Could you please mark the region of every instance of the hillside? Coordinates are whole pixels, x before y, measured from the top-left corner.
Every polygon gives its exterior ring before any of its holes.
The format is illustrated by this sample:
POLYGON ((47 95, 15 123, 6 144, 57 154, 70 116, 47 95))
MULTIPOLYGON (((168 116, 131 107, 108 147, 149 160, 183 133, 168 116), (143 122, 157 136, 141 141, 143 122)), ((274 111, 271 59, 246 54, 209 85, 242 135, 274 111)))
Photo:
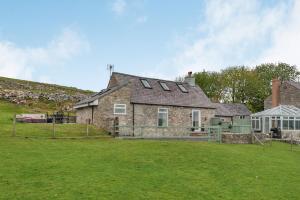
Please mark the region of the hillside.
POLYGON ((42 110, 55 111, 72 111, 73 104, 87 97, 93 93, 92 91, 83 90, 73 87, 69 87, 52 84, 48 84, 30 81, 8 78, 4 77, 0 77, 0 100, 4 100, 10 102, 32 108, 38 108, 42 110))

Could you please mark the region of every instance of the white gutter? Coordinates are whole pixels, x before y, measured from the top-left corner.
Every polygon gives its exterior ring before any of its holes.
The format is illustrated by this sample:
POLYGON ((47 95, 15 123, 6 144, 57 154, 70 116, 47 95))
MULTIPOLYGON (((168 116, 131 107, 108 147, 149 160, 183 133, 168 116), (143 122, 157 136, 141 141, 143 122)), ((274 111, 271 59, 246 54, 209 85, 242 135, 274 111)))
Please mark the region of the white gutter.
POLYGON ((95 100, 89 103, 84 104, 76 105, 72 108, 76 109, 86 107, 93 106, 97 106, 99 102, 98 99, 95 100))

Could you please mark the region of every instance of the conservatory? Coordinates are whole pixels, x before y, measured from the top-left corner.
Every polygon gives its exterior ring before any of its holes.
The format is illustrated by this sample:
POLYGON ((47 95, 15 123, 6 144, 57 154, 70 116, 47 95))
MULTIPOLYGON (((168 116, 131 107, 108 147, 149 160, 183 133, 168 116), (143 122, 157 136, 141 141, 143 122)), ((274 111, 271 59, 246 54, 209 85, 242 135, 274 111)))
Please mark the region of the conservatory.
POLYGON ((251 115, 252 127, 252 129, 256 132, 269 133, 271 128, 280 128, 283 134, 286 133, 296 133, 294 132, 300 133, 300 109, 294 106, 288 105, 279 105, 279 106, 256 113, 251 115))

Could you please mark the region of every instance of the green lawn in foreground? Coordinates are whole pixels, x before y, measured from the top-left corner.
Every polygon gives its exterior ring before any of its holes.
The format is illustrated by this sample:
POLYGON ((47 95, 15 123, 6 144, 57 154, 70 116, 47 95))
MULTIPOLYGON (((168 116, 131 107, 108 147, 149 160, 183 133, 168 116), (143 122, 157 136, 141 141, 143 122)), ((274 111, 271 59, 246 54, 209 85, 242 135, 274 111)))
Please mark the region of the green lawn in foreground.
POLYGON ((234 145, 199 142, 177 141, 151 141, 141 140, 131 141, 111 139, 75 140, 29 139, 2 137, 0 141, 0 199, 286 199, 299 199, 300 193, 299 187, 300 179, 300 150, 289 151, 289 144, 274 143, 272 147, 267 147, 264 152, 260 146, 254 145, 234 145))
MULTIPOLYGON (((105 137, 98 139, 80 139, 72 140, 14 137, 10 137, 12 126, 11 117, 13 113, 32 112, 25 108, 0 101, 0 199, 117 199, 231 199, 300 199, 300 146, 294 146, 294 151, 290 152, 290 145, 281 143, 273 143, 273 146, 266 146, 264 151, 260 145, 235 145, 199 142, 177 141, 121 140, 105 137)), ((17 128, 17 134, 24 136, 48 136, 50 127, 43 131, 44 125, 34 124, 19 124, 17 128)), ((68 124, 60 127, 60 134, 67 136, 73 136, 80 135, 85 126, 68 124)), ((101 131, 95 129, 95 134, 101 133, 105 136, 101 131)))

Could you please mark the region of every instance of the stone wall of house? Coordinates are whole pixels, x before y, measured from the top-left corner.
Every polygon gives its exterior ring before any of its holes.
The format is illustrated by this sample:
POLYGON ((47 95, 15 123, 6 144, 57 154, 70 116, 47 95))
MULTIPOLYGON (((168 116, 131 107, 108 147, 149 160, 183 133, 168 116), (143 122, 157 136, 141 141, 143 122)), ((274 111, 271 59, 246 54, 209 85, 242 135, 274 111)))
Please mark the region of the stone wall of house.
POLYGON ((130 104, 130 98, 131 90, 129 85, 127 85, 99 99, 99 103, 97 107, 95 107, 94 112, 94 124, 98 127, 102 128, 110 132, 113 132, 113 129, 114 119, 118 118, 118 122, 120 126, 125 126, 123 125, 132 126, 133 124, 132 119, 132 104, 130 104), (126 114, 124 115, 114 114, 114 104, 126 104, 126 114))
MULTIPOLYGON (((158 136, 178 136, 189 135, 191 131, 192 121, 192 112, 193 108, 168 106, 146 105, 139 104, 135 104, 134 107, 135 118, 134 121, 135 126, 134 135, 137 136, 149 137, 158 136), (158 121, 158 108, 168 108, 168 127, 163 128, 161 127, 157 127, 158 121)), ((201 110, 201 125, 209 125, 210 119, 214 117, 215 111, 214 109, 204 109, 194 108, 196 110, 201 110)))
MULTIPOLYGON (((280 88, 280 104, 285 105, 293 105, 297 107, 300 107, 300 90, 295 87, 287 83, 283 83, 280 88)), ((271 108, 272 106, 272 97, 270 96, 266 98, 264 102, 264 108, 267 109, 271 108)))
MULTIPOLYGON (((114 133, 113 127, 114 121, 117 117, 120 126, 117 132, 120 135, 130 135, 141 136, 142 133, 145 136, 164 136, 185 135, 191 133, 192 119, 192 112, 193 108, 182 107, 136 104, 130 104, 131 89, 129 84, 99 99, 99 105, 94 108, 93 122, 96 126, 104 129, 112 133, 114 133), (158 108, 168 108, 168 128, 157 128, 158 118, 158 108), (118 115, 114 114, 114 104, 126 104, 126 115, 118 115), (133 111, 134 113, 134 119, 133 116, 133 111)), ((195 108, 193 109, 201 111, 201 121, 202 125, 209 125, 210 120, 215 114, 215 109, 195 108)), ((86 119, 92 118, 92 109, 90 108, 77 109, 78 123, 86 123, 86 119)))
POLYGON ((86 108, 81 108, 76 110, 76 123, 83 124, 85 124, 87 119, 92 119, 92 108, 90 107, 84 107, 86 108))

